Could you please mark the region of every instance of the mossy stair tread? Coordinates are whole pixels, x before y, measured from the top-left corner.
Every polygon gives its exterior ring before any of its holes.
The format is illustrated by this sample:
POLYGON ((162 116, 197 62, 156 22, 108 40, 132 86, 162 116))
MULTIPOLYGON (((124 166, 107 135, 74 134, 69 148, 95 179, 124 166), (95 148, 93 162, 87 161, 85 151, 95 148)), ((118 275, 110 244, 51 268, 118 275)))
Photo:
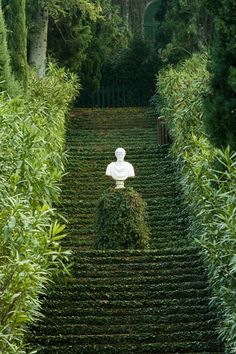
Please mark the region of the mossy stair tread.
POLYGON ((51 334, 58 333, 65 333, 69 331, 79 334, 95 333, 99 334, 104 333, 138 333, 142 327, 142 331, 152 330, 151 331, 167 333, 172 332, 177 332, 181 331, 184 332, 188 330, 192 331, 197 330, 205 331, 211 327, 213 331, 216 325, 216 321, 210 319, 208 320, 206 315, 203 322, 200 316, 196 316, 192 315, 192 320, 190 317, 186 320, 181 317, 179 321, 171 321, 164 318, 162 322, 159 316, 146 315, 138 316, 126 316, 117 316, 113 318, 110 316, 73 316, 69 319, 65 316, 52 317, 37 329, 38 336, 41 331, 46 331, 51 334))
POLYGON ((88 260, 97 264, 99 260, 102 262, 106 262, 110 260, 115 260, 123 262, 126 259, 129 263, 132 259, 138 262, 142 262, 143 260, 147 261, 148 260, 152 260, 152 258, 155 262, 157 257, 163 259, 169 256, 169 259, 176 258, 186 259, 193 260, 193 256, 201 262, 201 256, 199 252, 199 248, 191 245, 181 248, 152 249, 144 250, 138 250, 134 249, 130 250, 88 250, 79 252, 78 255, 82 261, 88 260))
MULTIPOLYGON (((163 354, 189 353, 189 351, 201 354, 207 351, 212 354, 222 353, 222 351, 219 351, 219 344, 212 342, 209 338, 209 342, 197 341, 190 341, 184 340, 177 342, 161 342, 154 343, 149 340, 148 343, 143 343, 143 341, 136 343, 134 339, 134 343, 125 343, 125 337, 122 341, 110 344, 111 343, 85 344, 79 344, 76 340, 72 343, 65 341, 59 344, 55 337, 55 342, 51 341, 51 344, 49 345, 45 342, 41 351, 40 349, 40 353, 53 353, 62 354, 69 353, 71 354, 76 353, 89 354, 94 353, 105 354, 109 353, 118 354, 147 354, 145 353, 163 354)), ((89 342, 88 337, 85 342, 89 342)))
POLYGON ((150 328, 148 333, 143 332, 139 326, 139 331, 136 331, 136 333, 126 333, 106 334, 75 334, 57 335, 59 334, 52 335, 48 334, 43 337, 39 336, 34 336, 38 339, 42 338, 45 344, 47 342, 65 343, 74 342, 80 344, 85 344, 85 346, 88 342, 91 344, 98 344, 102 342, 107 344, 111 343, 115 345, 127 342, 142 343, 146 341, 149 343, 153 342, 155 343, 159 342, 161 343, 166 342, 171 343, 182 342, 184 337, 185 341, 193 340, 194 342, 201 340, 204 344, 204 342, 208 343, 211 341, 211 337, 215 335, 214 331, 200 331, 199 329, 196 331, 189 331, 181 332, 183 331, 175 332, 173 331, 169 333, 158 333, 158 330, 150 331, 150 328))
MULTIPOLYGON (((184 339, 191 339, 194 337, 195 340, 200 337, 209 339, 210 337, 214 336, 215 329, 213 326, 211 331, 205 326, 204 328, 203 322, 201 327, 195 327, 188 323, 184 326, 183 322, 181 330, 181 325, 177 326, 173 325, 167 331, 168 325, 159 326, 154 324, 150 324, 143 326, 141 324, 127 325, 104 325, 82 324, 84 325, 77 324, 67 325, 63 325, 63 329, 59 326, 50 326, 48 325, 41 329, 44 331, 47 330, 47 332, 54 336, 59 334, 66 336, 70 335, 79 336, 94 335, 92 336, 113 335, 128 335, 126 336, 132 335, 132 333, 151 333, 155 334, 156 341, 166 341, 167 335, 171 340, 176 340, 178 336, 186 337, 184 339), (185 335, 187 330, 188 336, 185 335)), ((37 330, 37 336, 40 337, 40 332, 41 331, 37 330)))
POLYGON ((178 299, 165 299, 151 300, 127 301, 118 301, 118 300, 110 302, 102 300, 98 301, 94 300, 78 301, 65 301, 63 307, 53 305, 57 303, 52 299, 46 303, 49 305, 44 307, 44 314, 46 314, 48 318, 59 317, 63 316, 68 317, 68 321, 70 324, 70 317, 75 315, 79 317, 96 316, 110 316, 114 317, 124 316, 125 319, 128 316, 133 316, 134 319, 141 314, 145 316, 152 315, 154 316, 162 314, 163 318, 166 318, 166 321, 179 321, 186 321, 186 318, 190 319, 192 315, 196 314, 196 317, 204 315, 206 320, 210 320, 210 316, 215 321, 214 310, 209 311, 209 299, 205 297, 192 299, 194 298, 178 299), (199 308, 205 307, 205 313, 196 313, 199 308))
POLYGON ((222 351, 216 350, 219 348, 207 348, 205 352, 204 348, 202 351, 197 342, 191 345, 190 349, 188 343, 188 348, 180 347, 178 344, 178 348, 172 346, 172 347, 167 346, 163 345, 153 345, 153 344, 142 346, 137 347, 133 345, 120 346, 119 348, 114 348, 109 345, 105 346, 98 346, 90 345, 82 346, 82 348, 77 345, 71 346, 72 345, 60 346, 61 347, 55 346, 45 347, 40 350, 40 353, 49 354, 63 354, 67 353, 74 354, 89 354, 93 353, 100 354, 111 354, 109 353, 118 354, 178 354, 222 354, 222 351))
POLYGON ((49 287, 47 295, 43 300, 43 309, 44 319, 34 326, 29 334, 30 340, 34 347, 40 347, 39 353, 52 354, 107 354, 145 354, 149 353, 162 354, 223 354, 216 335, 217 321, 215 309, 209 306, 210 291, 206 273, 198 248, 191 241, 189 235, 189 221, 184 209, 176 167, 169 154, 169 146, 157 146, 157 121, 155 116, 149 117, 147 109, 138 108, 92 109, 75 109, 67 123, 67 140, 68 160, 66 164, 66 173, 62 182, 62 204, 58 206, 59 211, 68 219, 68 236, 62 242, 65 247, 72 250, 72 275, 49 287), (95 250, 93 228, 94 215, 98 197, 115 182, 105 176, 106 165, 114 159, 114 151, 119 145, 127 150, 126 159, 134 165, 136 177, 127 181, 125 185, 134 187, 142 196, 147 203, 151 236, 150 249, 145 251, 133 250, 95 250))

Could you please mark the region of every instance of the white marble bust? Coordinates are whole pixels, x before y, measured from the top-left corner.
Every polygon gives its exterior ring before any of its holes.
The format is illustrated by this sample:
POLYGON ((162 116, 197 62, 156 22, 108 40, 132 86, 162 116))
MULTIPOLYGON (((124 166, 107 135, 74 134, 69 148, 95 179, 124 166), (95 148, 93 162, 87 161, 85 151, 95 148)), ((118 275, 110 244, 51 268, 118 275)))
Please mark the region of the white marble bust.
POLYGON ((124 188, 124 182, 127 178, 136 176, 135 175, 133 165, 128 162, 124 161, 124 158, 126 154, 126 151, 122 148, 117 148, 115 152, 115 155, 118 161, 110 163, 107 167, 106 171, 106 175, 112 177, 116 182, 116 188, 124 188))

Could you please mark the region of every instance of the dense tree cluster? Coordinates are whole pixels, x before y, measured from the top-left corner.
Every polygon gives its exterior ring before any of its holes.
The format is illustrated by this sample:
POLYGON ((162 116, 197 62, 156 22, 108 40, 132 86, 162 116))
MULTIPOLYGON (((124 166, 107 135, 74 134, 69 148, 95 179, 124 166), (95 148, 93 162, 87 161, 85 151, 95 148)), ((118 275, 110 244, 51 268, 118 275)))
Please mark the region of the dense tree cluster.
MULTIPOLYGON (((49 55, 55 59, 59 64, 79 74, 86 87, 94 87, 98 86, 100 79, 100 69, 103 58, 117 49, 127 44, 128 32, 111 0, 52 0, 48 1, 40 0, 14 0, 9 3, 7 0, 2 0, 1 6, 3 11, 5 23, 2 24, 4 34, 2 39, 5 44, 6 53, 3 56, 5 75, 7 75, 7 69, 10 74, 10 65, 15 78, 25 87, 27 86, 28 68, 28 64, 34 67, 39 77, 44 76, 47 62, 47 56, 49 55), (11 60, 6 59, 6 56, 10 56, 11 60), (90 77, 89 83, 87 77, 90 77)), ((8 78, 7 82, 11 82, 8 78)))
POLYGON ((143 40, 139 39, 134 39, 128 44, 130 45, 111 56, 107 57, 102 66, 102 84, 106 86, 122 86, 124 84, 129 93, 129 101, 132 105, 137 101, 137 97, 140 96, 141 101, 147 104, 150 98, 155 93, 155 76, 160 66, 160 61, 156 51, 143 40))
POLYGON ((123 21, 127 23, 129 29, 134 36, 135 37, 140 37, 142 33, 143 29, 143 17, 147 4, 150 3, 150 0, 112 0, 112 3, 118 6, 123 21))
POLYGON ((206 130, 212 143, 219 147, 230 145, 232 149, 236 150, 236 48, 235 44, 236 24, 235 18, 236 8, 236 3, 232 0, 223 0, 217 1, 207 0, 207 6, 214 19, 214 36, 212 52, 212 61, 210 68, 212 76, 210 92, 206 99, 205 120, 205 124, 206 130))

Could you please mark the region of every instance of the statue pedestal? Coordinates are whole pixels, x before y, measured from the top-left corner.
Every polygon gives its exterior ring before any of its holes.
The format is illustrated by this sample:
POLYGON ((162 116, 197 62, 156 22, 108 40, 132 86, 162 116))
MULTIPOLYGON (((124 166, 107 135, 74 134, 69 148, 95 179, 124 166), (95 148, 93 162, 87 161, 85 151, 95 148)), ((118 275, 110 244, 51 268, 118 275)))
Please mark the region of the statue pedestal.
POLYGON ((116 180, 116 187, 114 188, 119 189, 125 188, 124 184, 124 180, 116 180))

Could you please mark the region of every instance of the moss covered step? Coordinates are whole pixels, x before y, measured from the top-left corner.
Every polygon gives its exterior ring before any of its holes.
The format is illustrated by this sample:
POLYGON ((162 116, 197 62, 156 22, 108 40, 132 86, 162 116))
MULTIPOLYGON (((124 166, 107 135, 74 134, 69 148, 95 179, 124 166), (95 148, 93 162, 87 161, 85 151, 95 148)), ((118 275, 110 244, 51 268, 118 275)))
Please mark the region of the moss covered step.
POLYGON ((145 108, 118 108, 116 109, 78 109, 73 112, 67 123, 67 137, 66 148, 68 152, 65 175, 62 182, 61 204, 57 207, 68 221, 68 235, 62 242, 65 247, 72 250, 71 260, 72 264, 71 277, 67 277, 50 286, 47 295, 42 301, 44 318, 31 328, 28 338, 33 348, 39 348, 39 354, 145 354, 149 353, 162 354, 224 354, 217 337, 217 317, 215 308, 209 306, 211 292, 203 262, 198 249, 191 239, 189 229, 189 221, 183 202, 177 169, 169 154, 169 146, 157 146, 157 121, 155 116, 150 116, 145 108), (106 165, 114 159, 114 150, 120 145, 127 150, 126 160, 132 163, 135 169, 136 177, 127 181, 125 185, 134 187, 146 201, 151 235, 149 250, 96 250, 94 246, 93 221, 98 198, 115 182, 105 176, 106 165))
POLYGON ((162 320, 160 317, 159 313, 154 312, 153 314, 137 314, 135 315, 126 313, 122 315, 119 311, 108 314, 100 313, 93 315, 83 313, 83 315, 78 316, 74 315, 70 316, 70 321, 68 324, 68 316, 64 315, 59 316, 58 314, 53 317, 53 312, 49 318, 49 315, 42 326, 38 329, 38 333, 45 330, 47 325, 51 334, 56 329, 58 333, 59 326, 63 325, 63 328, 59 331, 64 332, 64 326, 70 330, 70 327, 81 328, 79 333, 83 334, 87 330, 94 333, 99 332, 112 331, 116 331, 119 325, 119 330, 122 330, 121 326, 124 328, 131 325, 130 329, 138 325, 143 324, 144 328, 150 325, 153 326, 158 326, 158 329, 164 331, 162 332, 185 330, 189 327, 189 330, 216 328, 217 321, 212 319, 206 319, 213 315, 210 312, 206 314, 206 307, 197 306, 198 313, 193 312, 190 307, 188 315, 188 322, 182 312, 176 318, 176 313, 169 315, 162 320), (110 325, 112 319, 114 330, 110 325), (204 324, 201 320, 204 314, 204 324), (109 325, 109 329, 106 331, 107 325, 109 325))
POLYGON ((114 147, 118 142, 127 144, 127 140, 129 139, 128 148, 128 153, 130 157, 135 157, 135 148, 137 148, 138 153, 142 156, 144 152, 148 152, 152 155, 155 151, 158 157, 163 154, 164 150, 157 150, 154 144, 156 137, 156 132, 151 129, 138 129, 127 131, 123 129, 119 131, 118 130, 112 131, 101 132, 92 130, 83 131, 83 133, 79 132, 74 133, 74 129, 68 132, 67 147, 71 153, 75 153, 79 151, 82 153, 86 152, 95 154, 99 152, 104 152, 104 158, 108 157, 110 153, 110 147, 114 147), (87 142, 87 144, 81 147, 81 142, 87 142), (109 141, 109 145, 103 144, 109 141), (148 138, 149 142, 149 145, 146 144, 148 138), (88 141, 88 138, 93 139, 88 141), (101 139, 104 141, 101 144, 101 139), (135 140, 133 137, 135 134, 135 140))
MULTIPOLYGON (((182 322, 178 324, 172 323, 174 324, 168 325, 165 323, 161 324, 153 322, 154 323, 149 323, 144 316, 141 321, 136 323, 116 324, 111 326, 107 318, 102 318, 98 323, 94 324, 94 319, 91 319, 91 324, 88 320, 85 324, 81 318, 75 318, 75 322, 71 324, 64 323, 61 330, 61 324, 51 322, 51 324, 47 323, 44 327, 40 328, 44 331, 47 327, 47 333, 51 335, 55 335, 60 331, 61 335, 84 335, 88 334, 92 335, 111 334, 127 334, 137 332, 137 334, 140 330, 140 325, 143 321, 147 322, 142 326, 142 331, 147 332, 160 332, 160 331, 164 334, 175 333, 182 334, 182 336, 187 328, 191 334, 195 331, 199 331, 203 335, 204 331, 208 329, 208 335, 215 329, 216 323, 211 321, 198 324, 199 317, 193 319, 194 322, 182 322), (211 327, 212 331, 209 331, 209 327, 211 327), (102 324, 102 319, 104 321, 102 324)), ((37 334, 40 335, 40 330, 39 330, 37 334)))
MULTIPOLYGON (((101 283, 96 283, 92 277, 93 283, 88 278, 84 279, 90 284, 86 286, 82 284, 68 288, 65 296, 65 289, 57 290, 58 296, 56 302, 72 299, 77 302, 78 295, 80 300, 86 301, 87 300, 100 300, 105 299, 111 301, 123 300, 126 301, 135 299, 136 300, 141 300, 147 297, 151 300, 155 299, 157 295, 161 299, 165 293, 166 295, 166 299, 171 297, 171 292, 174 298, 189 298, 191 294, 195 291, 195 295, 204 294, 209 295, 209 289, 205 288, 206 281, 194 279, 196 281, 187 281, 174 277, 173 282, 161 283, 157 285, 153 285, 153 282, 158 282, 159 278, 153 277, 148 279, 143 277, 138 283, 130 280, 130 278, 126 278, 127 282, 123 283, 119 277, 116 277, 116 280, 111 281, 109 286, 104 285, 104 282, 108 282, 106 276, 101 283), (148 288, 145 292, 142 288, 145 284, 148 288), (187 289, 180 290, 180 284, 187 289), (125 295, 122 293, 125 292, 125 295)), ((50 296, 56 296, 55 290, 54 292, 50 292, 50 296)))
MULTIPOLYGON (((195 343, 197 344, 193 350, 189 349, 183 345, 182 348, 178 345, 178 347, 169 346, 165 344, 161 345, 149 344, 151 345, 143 345, 136 348, 132 345, 124 345, 119 347, 112 351, 111 351, 113 347, 109 345, 106 346, 102 345, 98 346, 91 345, 87 345, 82 347, 82 352, 80 347, 76 345, 55 346, 45 347, 40 350, 40 353, 49 354, 66 354, 64 353, 76 354, 83 353, 88 354, 92 353, 101 354, 101 353, 106 354, 110 354, 111 352, 115 354, 147 354, 155 354, 159 353, 164 354, 174 354, 178 353, 191 354, 223 354, 218 348, 210 348, 211 351, 202 349, 198 347, 199 343, 195 343)), ((190 347, 194 347, 193 343, 190 347)))
MULTIPOLYGON (((85 346, 88 342, 95 345, 105 343, 109 345, 118 346, 126 343, 135 344, 138 348, 139 344, 150 343, 160 344, 164 343, 178 347, 178 343, 189 342, 193 343, 191 349, 195 349, 193 345, 197 342, 201 341, 201 348, 207 349, 210 347, 209 342, 212 337, 214 337, 214 330, 210 330, 206 331, 198 329, 194 331, 189 330, 184 332, 182 331, 176 332, 172 330, 171 332, 167 333, 159 332, 158 328, 149 326, 148 329, 146 326, 147 333, 143 332, 142 326, 138 326, 134 334, 128 332, 124 333, 117 331, 117 333, 105 334, 79 334, 78 329, 74 325, 73 331, 75 334, 66 333, 59 336, 57 334, 53 335, 48 334, 43 338, 37 335, 36 338, 43 340, 43 344, 71 344, 75 344, 85 346)), ((217 349, 217 343, 215 343, 215 349, 217 349)), ((130 332, 133 328, 129 327, 130 332)), ((83 354, 83 350, 81 347, 82 352, 83 354)))
MULTIPOLYGON (((103 274, 113 277, 116 276, 124 276, 124 275, 132 277, 143 275, 146 276, 152 276, 160 277, 166 275, 172 275, 172 281, 174 280, 174 276, 179 274, 184 280, 187 276, 197 274, 200 279, 204 276, 204 269, 197 260, 196 262, 178 262, 163 262, 161 265, 147 262, 147 264, 143 263, 136 264, 120 263, 118 266, 113 264, 101 264, 100 266, 96 266, 89 264, 84 263, 81 267, 74 264, 74 271, 76 271, 80 277, 86 275, 87 277, 92 276, 98 277, 98 275, 103 274), (201 274, 198 272, 201 271, 201 274), (96 269, 96 273, 94 272, 96 269)), ((164 280, 168 282, 168 278, 164 280)), ((182 280, 180 278, 178 281, 182 280)))
POLYGON ((154 334, 153 337, 147 337, 145 341, 140 338, 139 343, 134 340, 138 338, 133 338, 132 344, 127 341, 127 336, 121 336, 121 338, 117 338, 116 342, 111 343, 108 336, 106 343, 102 343, 101 338, 97 338, 99 343, 84 344, 84 342, 90 343, 90 336, 84 337, 83 345, 80 343, 77 337, 70 337, 71 341, 63 337, 61 341, 57 341, 58 336, 48 338, 42 345, 40 353, 50 354, 63 354, 67 353, 74 354, 74 353, 79 354, 81 353, 86 354, 96 353, 97 354, 111 354, 109 353, 118 354, 145 354, 149 353, 156 354, 164 354, 189 353, 190 351, 196 354, 201 354, 206 352, 213 354, 222 354, 222 351, 219 351, 219 345, 211 342, 204 342, 203 340, 195 341, 189 341, 180 335, 181 340, 177 342, 172 342, 168 340, 165 342, 161 342, 153 343, 151 339, 156 336, 154 334))
POLYGON ((90 110, 78 109, 73 112, 71 119, 78 128, 92 129, 90 128, 99 129, 109 128, 111 129, 122 128, 127 129, 127 127, 139 127, 145 128, 152 126, 157 122, 155 117, 152 118, 148 116, 146 109, 141 108, 137 107, 138 108, 116 109, 94 109, 90 110))
MULTIPOLYGON (((129 301, 117 301, 108 302, 92 300, 85 301, 81 301, 78 299, 74 302, 65 301, 64 307, 59 307, 53 306, 54 300, 48 297, 44 307, 44 313, 48 316, 44 319, 55 318, 59 316, 68 317, 82 317, 110 316, 114 317, 121 316, 120 318, 128 316, 133 316, 134 321, 137 315, 157 315, 162 312, 164 314, 163 318, 167 318, 170 316, 177 319, 181 316, 196 314, 198 314, 199 309, 205 308, 203 314, 209 314, 209 316, 214 316, 214 309, 209 309, 209 299, 205 297, 203 298, 188 298, 182 299, 180 304, 179 299, 158 299, 147 301, 149 300, 129 301)), ((65 288, 61 290, 65 292, 65 288)), ((68 323, 70 323, 69 318, 68 319, 68 323)), ((202 314, 201 310, 199 314, 202 314)))

